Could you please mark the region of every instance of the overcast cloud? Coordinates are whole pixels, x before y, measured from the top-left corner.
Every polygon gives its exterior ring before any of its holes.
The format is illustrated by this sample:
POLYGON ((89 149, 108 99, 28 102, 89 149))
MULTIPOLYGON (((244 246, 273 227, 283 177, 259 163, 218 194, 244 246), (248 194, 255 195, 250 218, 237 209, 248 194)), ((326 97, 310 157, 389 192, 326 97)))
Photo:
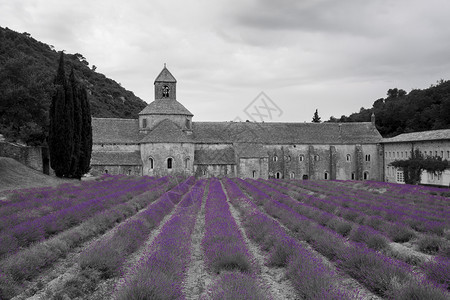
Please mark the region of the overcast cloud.
POLYGON ((36 39, 55 46, 56 50, 83 54, 91 65, 97 65, 97 71, 115 80, 147 102, 153 101, 153 82, 165 63, 178 82, 177 97, 194 115, 194 121, 231 120, 238 116, 245 119, 244 108, 263 90, 283 111, 283 115, 274 117, 272 121, 310 122, 316 107, 323 120, 358 111, 360 107, 370 107, 375 100, 384 96, 389 88, 403 88, 408 92, 414 88, 426 88, 440 79, 450 80, 450 0, 368 0, 233 0, 223 1, 199 0, 195 1, 95 0, 0 0, 0 25, 21 32, 28 32, 36 39))

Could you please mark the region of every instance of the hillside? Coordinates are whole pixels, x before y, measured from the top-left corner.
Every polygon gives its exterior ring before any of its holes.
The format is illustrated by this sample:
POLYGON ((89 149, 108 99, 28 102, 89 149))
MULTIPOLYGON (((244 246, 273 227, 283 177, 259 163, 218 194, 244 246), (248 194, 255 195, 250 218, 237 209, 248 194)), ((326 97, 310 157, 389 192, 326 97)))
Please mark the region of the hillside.
POLYGON ((374 102, 372 108, 366 109, 361 107, 360 112, 338 118, 331 117, 329 122, 370 122, 372 113, 375 113, 377 128, 383 137, 391 137, 403 133, 450 128, 450 81, 440 80, 436 85, 432 85, 426 89, 415 89, 408 93, 404 90, 395 88, 388 90, 386 98, 380 98, 374 102))
POLYGON ((73 181, 61 179, 43 174, 43 173, 32 169, 26 166, 11 158, 0 157, 0 193, 7 190, 11 190, 35 187, 42 186, 52 186, 73 181))
MULTIPOLYGON (((48 123, 48 111, 53 85, 53 80, 56 73, 59 55, 53 46, 44 43, 36 40, 28 33, 19 33, 9 29, 0 27, 0 133, 4 134, 7 139, 24 141, 29 144, 41 144, 45 139, 46 127, 48 123)), ((75 74, 81 83, 87 88, 93 117, 137 118, 138 113, 147 105, 143 100, 124 88, 118 83, 95 71, 96 67, 94 65, 90 67, 83 55, 78 53, 72 54, 66 53, 65 64, 67 75, 74 68, 75 74)))

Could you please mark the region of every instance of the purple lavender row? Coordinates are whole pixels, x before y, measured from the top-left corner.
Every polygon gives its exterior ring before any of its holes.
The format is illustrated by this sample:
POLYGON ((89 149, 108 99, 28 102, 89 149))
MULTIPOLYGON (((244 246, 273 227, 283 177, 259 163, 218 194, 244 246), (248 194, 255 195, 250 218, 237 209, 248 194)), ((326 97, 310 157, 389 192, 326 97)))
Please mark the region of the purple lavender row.
POLYGON ((337 288, 335 282, 335 272, 329 268, 315 255, 310 251, 306 249, 295 239, 289 236, 279 224, 261 212, 255 204, 246 197, 235 183, 228 178, 223 181, 231 202, 234 206, 238 208, 243 215, 244 220, 243 224, 249 238, 256 242, 260 248, 268 252, 269 257, 267 261, 268 266, 285 267, 287 275, 300 296, 305 299, 348 299, 352 296, 337 288))
POLYGON ((212 273, 218 274, 223 270, 236 270, 242 272, 253 272, 252 268, 251 257, 235 221, 230 212, 226 197, 219 180, 213 178, 210 182, 210 186, 205 208, 205 236, 202 241, 202 246, 205 253, 205 263, 212 273))
MULTIPOLYGON (((341 215, 348 220, 357 222, 360 215, 364 214, 372 217, 371 221, 375 226, 379 226, 384 222, 390 222, 395 221, 396 227, 388 227, 388 234, 392 240, 402 242, 407 241, 414 237, 414 233, 410 228, 424 232, 432 232, 442 235, 446 227, 445 223, 432 221, 422 218, 413 218, 409 216, 405 216, 401 211, 389 210, 381 210, 373 205, 365 206, 358 203, 355 199, 343 198, 336 196, 332 197, 320 198, 313 195, 307 195, 300 192, 302 194, 299 200, 328 211, 334 211, 337 206, 342 207, 341 211, 341 215)), ((287 185, 293 190, 297 190, 295 185, 291 185, 288 183, 277 182, 278 184, 287 185)))
POLYGON ((175 206, 188 191, 195 181, 194 177, 191 177, 162 195, 158 200, 150 204, 146 209, 129 220, 119 225, 115 234, 107 239, 104 239, 96 243, 89 248, 82 252, 79 263, 82 269, 91 268, 96 269, 102 273, 102 277, 107 278, 119 275, 119 272, 127 256, 134 252, 145 242, 146 238, 151 231, 158 226, 162 219, 173 210, 175 206))
MULTIPOLYGON (((352 222, 348 222, 340 218, 336 215, 330 212, 336 212, 337 208, 340 212, 346 208, 338 207, 333 207, 331 210, 327 211, 322 210, 314 206, 299 202, 287 195, 282 194, 278 189, 279 186, 272 182, 263 182, 251 180, 247 180, 247 181, 263 191, 273 198, 289 207, 301 215, 305 216, 321 225, 329 228, 345 237, 347 236, 351 240, 355 242, 361 242, 365 244, 370 248, 376 250, 380 250, 387 249, 389 240, 384 231, 380 231, 365 225, 360 225, 352 222)), ((360 217, 368 217, 364 215, 360 215, 360 217)))
POLYGON ((152 251, 148 257, 144 257, 135 265, 131 278, 126 278, 125 283, 118 288, 116 299, 118 300, 125 299, 184 299, 182 292, 182 285, 186 270, 189 263, 191 234, 192 234, 197 216, 200 209, 206 183, 206 180, 199 180, 194 186, 190 192, 181 200, 172 217, 163 227, 160 233, 153 242, 151 246, 152 251))
MULTIPOLYGON (((396 208, 404 214, 408 214, 413 216, 420 217, 424 212, 428 215, 432 215, 445 221, 448 218, 449 214, 447 207, 441 207, 441 210, 429 209, 431 208, 417 209, 421 203, 425 203, 430 197, 421 200, 423 201, 416 201, 413 203, 406 203, 406 207, 405 205, 396 204, 400 201, 394 201, 393 195, 386 197, 382 195, 376 195, 370 192, 362 190, 356 190, 345 186, 341 186, 338 188, 333 189, 333 185, 329 185, 334 181, 328 181, 327 184, 316 182, 303 183, 298 181, 293 181, 296 185, 303 186, 305 185, 317 191, 323 192, 325 189, 329 195, 344 195, 347 197, 353 197, 356 202, 361 202, 371 204, 375 203, 388 209, 392 207, 396 208)), ((401 197, 396 197, 397 200, 401 200, 401 197)))
POLYGON ((374 293, 381 296, 396 299, 407 299, 412 287, 419 289, 421 293, 431 299, 447 299, 450 295, 445 291, 445 287, 438 282, 415 277, 410 266, 402 262, 384 255, 374 250, 367 248, 364 244, 348 241, 335 232, 299 214, 290 208, 282 205, 276 200, 271 198, 267 195, 263 198, 264 192, 255 192, 256 187, 241 179, 235 179, 239 186, 244 189, 253 197, 257 198, 261 205, 268 214, 276 218, 292 231, 298 234, 299 238, 306 241, 313 246, 316 250, 336 263, 339 268, 361 283, 374 293))
MULTIPOLYGON (((8 196, 9 201, 0 207, 0 216, 4 216, 24 209, 38 207, 42 205, 46 205, 55 198, 60 200, 66 198, 71 197, 74 193, 78 195, 81 192, 89 192, 92 188, 95 191, 103 192, 117 185, 119 181, 124 180, 131 182, 137 180, 132 178, 131 179, 122 177, 115 176, 113 177, 109 176, 101 179, 109 178, 108 180, 96 181, 88 181, 77 184, 69 183, 61 185, 57 187, 53 187, 35 188, 23 190, 16 190, 9 195, 8 196)), ((90 198, 96 194, 91 194, 90 198)))
POLYGON ((1 244, 7 242, 7 247, 0 247, 1 254, 16 252, 19 248, 28 246, 32 243, 42 241, 50 236, 68 229, 81 223, 86 219, 103 210, 125 202, 129 200, 134 196, 140 194, 156 185, 167 183, 168 178, 161 178, 153 184, 149 184, 146 180, 139 181, 137 185, 132 186, 126 185, 120 186, 110 194, 92 199, 88 201, 57 211, 45 216, 21 223, 2 233, 0 240, 1 244))
MULTIPOLYGON (((46 269, 52 266, 54 262, 70 253, 74 248, 79 246, 83 243, 103 233, 108 229, 113 227, 119 222, 135 214, 137 210, 141 209, 158 198, 169 189, 176 185, 174 178, 169 177, 170 180, 152 189, 133 198, 132 200, 109 209, 98 213, 78 226, 63 232, 49 239, 39 243, 34 244, 6 258, 0 262, 0 273, 4 274, 0 278, 0 291, 3 291, 2 298, 7 299, 20 293, 25 288, 22 284, 25 280, 30 280, 39 275, 41 271, 46 269)), ((165 181, 162 177, 160 180, 165 181)))
POLYGON ((107 190, 92 188, 88 190, 81 190, 64 197, 55 197, 51 199, 45 198, 37 200, 38 199, 32 199, 38 202, 43 202, 47 201, 47 203, 39 205, 33 206, 28 205, 22 206, 20 210, 17 210, 13 213, 0 217, 0 233, 4 230, 11 228, 26 221, 28 222, 45 216, 60 210, 69 208, 82 203, 85 203, 101 196, 103 197, 113 193, 117 190, 119 190, 126 186, 130 188, 136 185, 149 184, 149 189, 156 181, 149 178, 144 178, 138 181, 134 180, 122 180, 114 183, 114 185, 109 185, 107 190))

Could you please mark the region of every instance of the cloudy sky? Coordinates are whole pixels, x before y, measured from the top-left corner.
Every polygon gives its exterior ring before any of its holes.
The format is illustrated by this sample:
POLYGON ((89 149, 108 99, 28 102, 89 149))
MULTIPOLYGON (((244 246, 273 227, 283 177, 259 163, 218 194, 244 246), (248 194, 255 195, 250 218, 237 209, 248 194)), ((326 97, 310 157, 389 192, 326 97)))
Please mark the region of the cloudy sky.
POLYGON ((263 100, 274 109, 267 121, 310 122, 316 107, 323 120, 358 111, 362 107, 371 107, 374 100, 385 96, 388 89, 396 87, 409 91, 415 88, 426 88, 440 79, 450 80, 450 1, 446 0, 222 0, 127 0, 0 0, 0 25, 21 32, 27 31, 36 39, 54 46, 56 50, 83 54, 91 65, 97 65, 97 71, 115 80, 147 102, 153 101, 153 82, 165 63, 177 80, 177 99, 193 113, 195 121, 232 120, 236 118, 247 119, 248 107, 260 107, 263 100), (256 98, 263 91, 272 101, 256 98))

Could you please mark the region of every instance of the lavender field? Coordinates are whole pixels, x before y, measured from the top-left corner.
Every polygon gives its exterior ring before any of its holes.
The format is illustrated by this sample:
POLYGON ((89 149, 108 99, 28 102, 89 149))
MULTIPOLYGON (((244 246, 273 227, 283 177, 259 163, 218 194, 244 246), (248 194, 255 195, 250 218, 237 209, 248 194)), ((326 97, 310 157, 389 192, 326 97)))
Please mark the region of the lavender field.
POLYGON ((420 186, 398 185, 389 183, 350 181, 315 181, 211 178, 200 180, 167 176, 161 178, 106 175, 95 180, 76 183, 65 183, 57 187, 27 189, 10 192, 0 204, 0 299, 431 299, 450 299, 450 190, 420 186))

